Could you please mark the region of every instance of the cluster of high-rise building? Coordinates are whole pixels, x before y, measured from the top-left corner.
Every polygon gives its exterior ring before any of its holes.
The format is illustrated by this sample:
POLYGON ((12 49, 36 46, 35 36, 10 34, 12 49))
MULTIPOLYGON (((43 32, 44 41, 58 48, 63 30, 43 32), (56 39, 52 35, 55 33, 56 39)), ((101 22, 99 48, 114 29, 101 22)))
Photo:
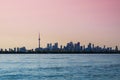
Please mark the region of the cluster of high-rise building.
POLYGON ((70 42, 68 43, 64 46, 60 45, 62 46, 59 47, 58 43, 54 43, 52 46, 52 43, 48 43, 47 46, 48 47, 42 48, 36 48, 35 51, 38 52, 79 52, 77 53, 82 52, 92 52, 90 53, 94 52, 92 53, 97 52, 118 52, 119 50, 118 51, 118 46, 116 46, 113 50, 112 47, 105 47, 107 46, 102 47, 98 46, 94 46, 94 44, 89 43, 85 48, 85 45, 82 46, 80 43, 80 42, 75 43, 71 42, 70 42))
POLYGON ((79 53, 83 53, 83 52, 87 53, 91 53, 102 52, 100 53, 104 52, 102 53, 109 52, 120 52, 118 48, 118 47, 117 45, 114 49, 111 47, 106 47, 105 45, 102 47, 98 46, 94 46, 96 45, 89 43, 87 46, 83 45, 83 47, 80 43, 80 42, 75 43, 71 42, 68 43, 64 46, 60 45, 59 47, 59 44, 57 42, 53 44, 51 43, 47 43, 47 46, 44 48, 43 49, 40 45, 40 35, 39 33, 38 44, 38 48, 27 50, 26 47, 24 47, 18 48, 18 47, 13 49, 9 48, 10 49, 3 49, 5 50, 1 49, 0 50, 1 53, 4 52, 18 53, 23 52, 21 53, 25 53, 29 52, 30 54, 30 52, 35 53, 48 53, 52 52, 61 53, 77 53, 75 52, 79 53))

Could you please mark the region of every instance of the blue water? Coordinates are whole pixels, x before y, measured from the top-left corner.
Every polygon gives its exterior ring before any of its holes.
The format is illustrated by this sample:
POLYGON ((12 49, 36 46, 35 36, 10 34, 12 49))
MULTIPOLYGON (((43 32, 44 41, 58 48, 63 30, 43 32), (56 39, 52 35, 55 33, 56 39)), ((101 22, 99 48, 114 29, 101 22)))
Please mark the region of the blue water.
POLYGON ((118 54, 0 54, 0 80, 120 80, 120 55, 118 54))

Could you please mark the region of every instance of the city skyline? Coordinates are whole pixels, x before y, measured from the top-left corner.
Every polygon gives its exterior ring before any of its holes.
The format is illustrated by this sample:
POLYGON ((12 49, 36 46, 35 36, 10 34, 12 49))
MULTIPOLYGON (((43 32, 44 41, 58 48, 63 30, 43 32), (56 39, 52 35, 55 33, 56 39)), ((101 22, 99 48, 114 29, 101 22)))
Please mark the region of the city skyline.
POLYGON ((73 42, 69 42, 65 44, 67 45, 59 45, 59 43, 57 42, 53 44, 54 43, 48 43, 47 42, 46 47, 41 47, 40 44, 41 46, 41 41, 40 41, 41 39, 40 34, 39 32, 38 41, 38 47, 30 49, 28 49, 24 46, 22 47, 17 47, 6 49, 0 48, 0 53, 59 53, 57 54, 64 53, 70 53, 68 54, 73 53, 119 53, 120 51, 118 47, 119 46, 115 46, 115 48, 109 47, 105 45, 103 47, 96 45, 92 43, 90 43, 87 45, 81 45, 81 43, 79 42, 75 43, 73 42))
POLYGON ((41 36, 41 47, 45 47, 47 42, 48 43, 53 43, 57 42, 62 45, 65 45, 66 43, 71 41, 77 43, 75 42, 80 42, 84 45, 86 45, 90 42, 96 44, 94 45, 104 46, 102 45, 110 46, 114 48, 117 44, 120 50, 120 36, 119 38, 120 31, 119 33, 120 27, 120 15, 119 17, 120 11, 120 1, 118 0, 21 0, 3 0, 1 1, 0 2, 0 33, 0 48, 10 48, 26 46, 29 49, 34 48, 38 46, 38 41, 36 41, 38 38, 37 34, 40 32, 41 36))
POLYGON ((67 42, 66 45, 62 45, 57 42, 53 43, 46 43, 46 46, 45 47, 41 47, 41 41, 40 32, 38 35, 38 46, 33 48, 29 49, 25 46, 19 47, 15 46, 17 47, 11 48, 9 46, 8 50, 6 47, 5 49, 1 48, 0 49, 1 54, 3 51, 3 53, 6 52, 4 53, 9 52, 44 52, 42 53, 46 52, 44 53, 48 52, 52 52, 50 51, 54 52, 58 52, 56 53, 61 52, 78 52, 76 53, 81 52, 79 53, 84 52, 89 52, 87 53, 91 52, 93 53, 100 52, 104 52, 102 53, 108 52, 106 53, 111 52, 109 53, 114 52, 119 52, 119 50, 118 46, 115 46, 114 48, 110 46, 109 47, 105 45, 102 46, 96 45, 93 43, 89 43, 86 45, 81 44, 81 42, 75 42, 77 43, 70 41, 72 42, 67 42))

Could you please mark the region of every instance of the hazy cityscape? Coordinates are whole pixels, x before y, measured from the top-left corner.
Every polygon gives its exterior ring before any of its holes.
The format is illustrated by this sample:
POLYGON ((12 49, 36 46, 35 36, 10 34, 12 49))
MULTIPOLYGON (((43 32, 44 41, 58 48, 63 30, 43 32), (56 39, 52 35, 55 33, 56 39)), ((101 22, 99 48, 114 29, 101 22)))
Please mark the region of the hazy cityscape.
POLYGON ((120 0, 0 0, 0 80, 120 80, 120 22, 120 0))
POLYGON ((97 46, 93 45, 95 44, 89 43, 86 47, 85 45, 81 45, 81 43, 79 42, 75 43, 71 42, 68 42, 65 46, 61 45, 60 44, 60 48, 58 42, 54 43, 55 44, 49 43, 46 44, 48 45, 44 48, 43 49, 40 45, 41 43, 40 39, 41 41, 40 37, 40 33, 39 35, 38 40, 38 47, 34 49, 28 49, 24 46, 25 47, 22 47, 18 48, 20 47, 15 47, 13 50, 12 48, 6 49, 2 49, 1 47, 0 52, 1 53, 119 53, 120 51, 118 48, 118 46, 115 46, 115 48, 110 47, 106 47, 105 44, 103 47, 97 46))

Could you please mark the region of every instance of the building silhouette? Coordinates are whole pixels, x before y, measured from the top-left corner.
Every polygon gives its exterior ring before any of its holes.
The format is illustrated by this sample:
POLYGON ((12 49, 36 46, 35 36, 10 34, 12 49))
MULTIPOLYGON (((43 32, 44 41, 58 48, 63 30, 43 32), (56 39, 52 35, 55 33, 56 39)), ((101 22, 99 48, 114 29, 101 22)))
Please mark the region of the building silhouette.
POLYGON ((37 53, 45 53, 43 52, 48 53, 53 53, 51 52, 55 53, 53 52, 62 53, 60 52, 67 53, 120 53, 120 49, 119 51, 118 46, 115 46, 114 50, 112 47, 106 47, 105 45, 102 47, 101 47, 97 45, 91 44, 93 43, 88 43, 88 45, 87 46, 83 45, 82 46, 80 42, 75 43, 71 41, 72 42, 68 42, 64 47, 64 45, 60 45, 60 46, 59 48, 59 43, 57 42, 53 44, 51 43, 47 43, 47 46, 45 48, 41 47, 40 43, 41 44, 40 32, 37 39, 38 41, 38 42, 37 46, 38 44, 37 48, 33 49, 27 50, 25 46, 21 47, 15 47, 14 49, 10 48, 7 50, 8 49, 4 49, 0 48, 0 53, 15 53, 13 52, 18 53, 27 53, 25 52, 30 53, 28 52, 34 53, 32 52, 37 53))
POLYGON ((40 34, 39 32, 38 44, 38 48, 40 48, 40 34))
POLYGON ((35 49, 35 52, 41 52, 42 50, 41 46, 40 45, 40 39, 41 41, 40 37, 40 33, 39 32, 38 41, 38 48, 35 49))

